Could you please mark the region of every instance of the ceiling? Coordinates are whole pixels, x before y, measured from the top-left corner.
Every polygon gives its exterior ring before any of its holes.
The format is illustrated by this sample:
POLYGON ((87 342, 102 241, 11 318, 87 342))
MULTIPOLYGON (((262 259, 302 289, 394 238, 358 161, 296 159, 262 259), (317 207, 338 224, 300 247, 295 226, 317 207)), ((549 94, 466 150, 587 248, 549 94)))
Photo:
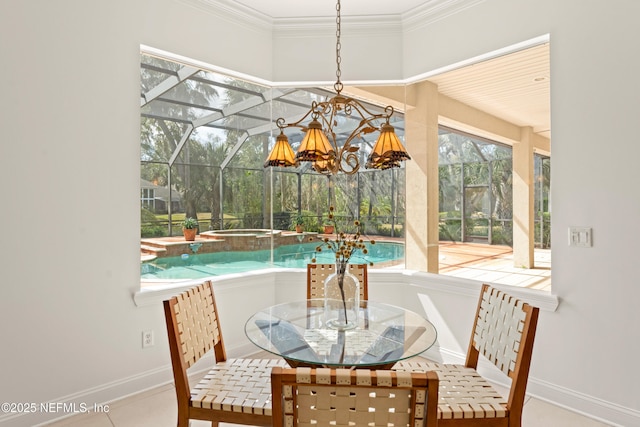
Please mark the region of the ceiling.
MULTIPOLYGON (((440 93, 519 126, 530 126, 537 135, 550 139, 550 77, 549 44, 545 43, 534 47, 467 66, 432 77, 427 79, 438 85, 440 93)), ((341 5, 341 16, 382 16, 392 19, 398 16, 401 20, 417 14, 429 14, 441 7, 451 7, 460 10, 480 2, 482 0, 383 0, 342 0, 341 5)), ((240 9, 247 8, 279 25, 278 19, 312 18, 326 18, 335 16, 335 0, 302 1, 298 0, 228 0, 231 5, 235 5, 240 9)))
POLYGON ((550 118, 550 76, 549 43, 540 45, 454 70, 427 79, 438 85, 439 92, 451 98, 519 126, 531 126, 535 134, 551 139, 550 118))

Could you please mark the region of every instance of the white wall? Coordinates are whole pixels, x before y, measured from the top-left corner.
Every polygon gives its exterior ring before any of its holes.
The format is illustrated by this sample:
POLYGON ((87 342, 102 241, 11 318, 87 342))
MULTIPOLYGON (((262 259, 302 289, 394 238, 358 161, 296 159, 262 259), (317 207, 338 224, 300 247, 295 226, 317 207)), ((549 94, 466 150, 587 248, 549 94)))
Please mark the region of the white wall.
MULTIPOLYGON (((341 81, 345 83, 360 81, 396 80, 401 78, 403 65, 402 54, 402 33, 399 25, 383 25, 378 22, 365 22, 346 16, 341 22, 341 81)), ((302 27, 295 27, 274 32, 273 42, 274 80, 278 82, 302 81, 326 82, 332 85, 336 79, 336 50, 335 19, 306 22, 302 27)))
POLYGON ((634 133, 640 112, 639 104, 640 84, 636 76, 640 73, 639 50, 639 28, 628 22, 631 16, 640 14, 640 3, 620 0, 607 5, 590 5, 590 14, 575 2, 574 17, 558 28, 552 42, 551 68, 553 141, 552 146, 553 183, 552 190, 554 226, 551 233, 554 241, 565 241, 569 225, 593 226, 594 248, 581 250, 564 245, 554 246, 554 289, 565 302, 557 316, 549 320, 549 345, 558 346, 571 342, 570 353, 562 352, 561 360, 573 368, 562 370, 559 365, 550 366, 551 354, 536 365, 547 380, 562 378, 560 385, 636 410, 640 410, 640 394, 631 389, 640 375, 629 375, 629 368, 636 363, 637 339, 640 335, 635 329, 640 323, 640 314, 634 304, 640 297, 637 263, 637 240, 640 233, 640 193, 636 185, 640 146, 625 134, 634 133), (581 362, 571 365, 573 359, 581 362))
MULTIPOLYGON (((2 185, 2 295, 0 299, 0 402, 97 401, 112 399, 170 379, 161 305, 136 307, 131 297, 139 285, 139 45, 144 44, 266 79, 312 80, 321 77, 299 50, 294 61, 279 61, 288 43, 286 36, 272 40, 263 27, 249 28, 183 0, 127 1, 0 1, 0 130, 0 181, 2 185), (141 330, 155 330, 156 347, 141 349, 141 330)), ((634 368, 640 294, 635 266, 640 206, 635 178, 640 149, 633 132, 639 113, 638 52, 640 4, 634 1, 489 0, 429 27, 415 28, 403 38, 402 66, 377 60, 377 47, 370 47, 371 57, 349 63, 349 79, 404 78, 550 32, 551 38, 553 153, 553 291, 562 300, 557 311, 542 314, 537 336, 530 389, 546 397, 624 425, 640 424, 640 394, 636 393, 634 368), (568 225, 593 226, 594 248, 569 248, 564 244, 568 225), (371 72, 373 62, 380 72, 371 72)), ((424 279, 406 280, 402 303, 413 304, 418 293, 436 301, 442 330, 441 353, 455 357, 466 347, 468 323, 457 314, 475 299, 468 293, 449 293, 422 285, 424 279)), ((280 277, 270 277, 242 310, 234 311, 238 300, 246 297, 246 289, 220 285, 225 324, 235 323, 261 302, 286 297, 280 277)), ((43 414, 15 418, 0 413, 0 425, 30 425, 48 418, 43 414)), ((234 325, 225 337, 231 353, 247 349, 240 329, 234 325)), ((324 66, 333 73, 331 56, 324 66)), ((292 289, 291 277, 287 276, 285 288, 292 289)))
MULTIPOLYGON (((230 24, 180 1, 167 0, 139 1, 30 0, 0 2, 0 162, 2 242, 0 312, 0 402, 57 402, 79 398, 92 404, 97 399, 114 399, 113 386, 129 393, 171 379, 162 306, 136 307, 131 295, 139 288, 139 189, 140 44, 144 44, 185 54, 229 68, 254 69, 259 75, 271 76, 270 36, 230 24), (157 346, 142 351, 141 330, 154 329, 157 346)), ((46 418, 44 414, 16 418, 0 413, 0 425, 29 425, 46 418)))
POLYGON ((636 364, 637 334, 635 327, 640 324, 640 315, 635 303, 640 296, 638 273, 636 266, 637 239, 640 234, 640 194, 635 182, 640 146, 624 134, 633 133, 640 113, 640 84, 636 77, 640 71, 639 50, 640 28, 632 22, 640 13, 640 3, 629 0, 602 3, 591 1, 525 1, 494 0, 486 1, 451 18, 414 31, 405 38, 404 59, 408 76, 443 66, 549 32, 551 51, 552 186, 553 293, 562 301, 557 312, 541 316, 531 374, 539 381, 548 383, 547 398, 577 406, 582 404, 567 401, 567 394, 582 394, 588 404, 581 408, 617 420, 607 411, 623 408, 635 417, 635 425, 640 424, 640 394, 633 390, 639 375, 629 375, 629 368, 636 364), (594 244, 592 248, 570 248, 567 244, 567 228, 574 225, 593 227, 594 244))

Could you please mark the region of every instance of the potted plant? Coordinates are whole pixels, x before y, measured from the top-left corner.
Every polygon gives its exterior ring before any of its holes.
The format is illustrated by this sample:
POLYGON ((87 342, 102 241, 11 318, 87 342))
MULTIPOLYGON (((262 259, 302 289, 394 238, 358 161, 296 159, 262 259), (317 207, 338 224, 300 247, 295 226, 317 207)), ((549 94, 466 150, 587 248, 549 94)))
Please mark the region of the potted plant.
POLYGON ((297 233, 302 233, 304 229, 304 218, 301 213, 298 213, 294 221, 294 223, 295 229, 297 233))
POLYGON ((332 214, 328 215, 330 216, 324 216, 323 221, 323 233, 326 234, 333 234, 335 230, 335 220, 332 214))
POLYGON ((186 241, 194 241, 197 231, 198 224, 197 220, 191 217, 183 219, 182 225, 182 229, 184 237, 186 241))

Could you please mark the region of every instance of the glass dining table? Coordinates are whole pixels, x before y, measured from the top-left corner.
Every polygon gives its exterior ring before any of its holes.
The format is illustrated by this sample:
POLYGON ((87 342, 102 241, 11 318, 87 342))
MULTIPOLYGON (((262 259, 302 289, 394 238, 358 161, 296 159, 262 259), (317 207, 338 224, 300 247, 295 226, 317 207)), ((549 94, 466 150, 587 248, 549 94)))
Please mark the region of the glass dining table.
POLYGON ((403 308, 383 303, 368 301, 362 301, 355 327, 348 329, 336 329, 328 326, 325 320, 324 299, 313 299, 280 304, 262 309, 249 318, 245 325, 245 333, 249 340, 263 350, 282 357, 293 367, 302 366, 344 368, 389 369, 398 361, 416 356, 430 348, 436 341, 437 333, 433 324, 419 314, 403 308))

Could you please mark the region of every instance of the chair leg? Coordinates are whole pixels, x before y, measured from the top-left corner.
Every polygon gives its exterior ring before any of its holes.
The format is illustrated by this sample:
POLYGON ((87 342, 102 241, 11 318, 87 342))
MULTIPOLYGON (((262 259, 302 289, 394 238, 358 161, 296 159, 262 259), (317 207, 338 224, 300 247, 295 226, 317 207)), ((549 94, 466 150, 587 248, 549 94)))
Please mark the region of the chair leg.
POLYGON ((211 423, 212 427, 218 427, 219 423, 216 421, 212 421, 211 423))
POLYGON ((180 413, 178 414, 177 427, 189 427, 190 425, 190 421, 187 414, 186 416, 180 413))

